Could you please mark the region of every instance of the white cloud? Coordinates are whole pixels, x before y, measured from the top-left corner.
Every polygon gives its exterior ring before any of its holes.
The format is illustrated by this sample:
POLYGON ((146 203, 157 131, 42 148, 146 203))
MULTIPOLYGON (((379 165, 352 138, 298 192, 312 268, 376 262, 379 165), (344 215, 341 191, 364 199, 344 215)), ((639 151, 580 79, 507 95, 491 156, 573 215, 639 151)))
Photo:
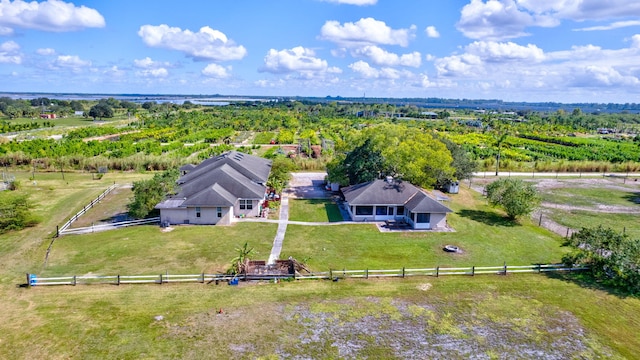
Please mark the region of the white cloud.
POLYGON ((56 67, 69 69, 75 72, 81 71, 82 69, 87 68, 91 66, 91 61, 83 60, 76 55, 59 55, 55 61, 54 64, 56 67))
POLYGON ((294 72, 310 76, 314 74, 318 75, 324 73, 329 69, 327 61, 316 57, 313 50, 299 46, 291 49, 286 49, 278 51, 274 49, 270 49, 264 59, 264 64, 260 69, 260 71, 278 74, 294 73, 294 72))
POLYGON ((381 79, 394 80, 402 78, 409 78, 413 76, 413 73, 406 71, 401 71, 393 68, 385 67, 379 69, 371 67, 367 62, 361 60, 356 62, 349 65, 350 69, 364 78, 369 79, 381 79))
POLYGON ((224 67, 220 65, 216 64, 209 64, 202 70, 202 74, 208 77, 215 78, 220 78, 218 79, 226 78, 230 76, 230 72, 233 68, 230 66, 224 67))
POLYGON ((168 76, 169 74, 168 70, 164 68, 151 68, 147 69, 144 69, 136 72, 136 76, 137 75, 141 77, 154 78, 164 78, 168 76))
POLYGON ((393 29, 384 22, 371 18, 363 18, 354 23, 350 22, 341 24, 337 21, 328 21, 322 26, 320 38, 326 40, 334 42, 342 46, 348 47, 379 44, 382 45, 399 45, 404 47, 408 46, 409 42, 415 35, 415 24, 408 29, 393 29))
POLYGON ((105 26, 105 22, 104 18, 97 10, 83 6, 76 7, 73 3, 69 3, 59 0, 48 0, 40 3, 35 1, 27 2, 20 0, 16 0, 12 2, 7 0, 2 0, 0 3, 0 33, 7 33, 7 29, 22 28, 56 32, 73 31, 85 28, 100 28, 105 26))
POLYGON ((632 45, 631 47, 634 48, 640 48, 640 34, 635 34, 637 35, 633 35, 631 39, 632 45))
POLYGON ((170 27, 164 23, 158 26, 148 25, 143 25, 138 32, 138 34, 148 46, 180 51, 193 58, 199 60, 204 59, 218 61, 238 60, 244 58, 247 53, 246 49, 241 45, 237 45, 223 33, 206 26, 201 28, 198 32, 194 32, 176 27, 170 27))
POLYGON ((440 34, 434 26, 428 26, 425 30, 425 32, 429 38, 439 38, 440 36, 440 34))
POLYGON ((592 65, 574 69, 571 75, 572 78, 569 85, 581 87, 608 87, 619 86, 623 87, 630 86, 636 86, 640 84, 640 80, 637 77, 629 75, 623 75, 617 70, 611 67, 605 66, 597 66, 592 65))
POLYGON ((434 64, 439 75, 444 76, 476 76, 482 69, 482 61, 479 56, 471 54, 464 54, 460 55, 455 55, 448 57, 437 59, 434 64))
MULTIPOLYGON (((553 27, 559 25, 561 21, 566 19, 575 21, 592 20, 601 21, 619 18, 640 17, 640 2, 633 0, 495 0, 471 0, 471 2, 463 7, 457 27, 464 35, 472 39, 495 40, 502 40, 520 37, 529 35, 524 29, 531 26, 544 27, 553 27)), ((576 29, 581 31, 609 30, 623 27, 636 26, 640 24, 637 20, 626 20, 609 24, 576 29)))
POLYGON ((0 63, 4 63, 21 64, 22 62, 22 55, 20 52, 20 45, 13 41, 8 41, 0 44, 0 63))
POLYGON ((48 56, 55 55, 56 51, 54 49, 50 48, 40 48, 36 50, 36 53, 43 56, 48 56))
POLYGON ((8 36, 13 34, 14 33, 13 29, 8 27, 0 26, 0 36, 8 36))
POLYGON ((571 19, 576 21, 589 20, 603 20, 615 18, 635 17, 640 16, 640 3, 635 0, 538 0, 518 0, 518 5, 536 14, 551 14, 557 18, 571 19))
POLYGON ((134 66, 138 68, 147 69, 156 69, 165 67, 169 67, 173 66, 169 63, 165 62, 160 62, 152 60, 150 57, 146 57, 142 59, 134 59, 134 66))
POLYGON ((418 52, 404 54, 400 56, 394 53, 389 52, 377 46, 371 45, 353 49, 351 52, 354 57, 365 57, 371 60, 374 64, 384 66, 396 66, 400 65, 403 66, 416 67, 416 68, 421 66, 421 54, 418 52))
MULTIPOLYGON (((529 13, 518 8, 517 3, 513 0, 487 0, 486 4, 483 0, 471 0, 471 2, 463 7, 460 20, 456 25, 458 29, 466 36, 473 39, 500 40, 519 37, 529 35, 524 31, 527 26, 532 26, 537 24, 536 18, 529 13)), ((544 25, 550 26, 555 24, 541 21, 539 26, 544 25)))
POLYGON ((342 4, 355 5, 360 6, 371 5, 375 5, 377 2, 377 0, 321 0, 325 2, 326 2, 342 4))
POLYGON ((534 45, 530 44, 523 46, 510 42, 476 41, 467 46, 466 49, 468 53, 476 55, 486 61, 499 62, 517 60, 524 60, 538 62, 544 60, 545 56, 543 50, 534 45))
POLYGON ((640 26, 640 21, 638 20, 631 20, 627 21, 621 21, 612 23, 608 25, 596 26, 588 27, 584 28, 574 29, 574 31, 603 31, 610 30, 627 27, 636 26, 640 26))

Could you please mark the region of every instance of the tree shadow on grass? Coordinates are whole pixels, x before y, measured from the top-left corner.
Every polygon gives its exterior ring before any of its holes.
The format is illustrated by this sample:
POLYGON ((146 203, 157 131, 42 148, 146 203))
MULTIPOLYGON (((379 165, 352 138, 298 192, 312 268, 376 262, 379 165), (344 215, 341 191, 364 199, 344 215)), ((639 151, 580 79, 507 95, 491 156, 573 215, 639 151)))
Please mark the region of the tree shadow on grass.
POLYGON ((516 221, 503 216, 494 212, 486 211, 464 209, 457 212, 460 216, 488 225, 493 226, 513 227, 516 226, 521 226, 521 224, 516 221))
POLYGON ((635 204, 640 204, 640 192, 632 192, 623 196, 623 198, 635 204))
POLYGON ((545 272, 544 275, 549 278, 575 284, 583 288, 598 291, 603 291, 609 294, 620 298, 624 298, 638 296, 630 293, 630 292, 607 285, 595 279, 587 269, 586 271, 570 272, 545 272))

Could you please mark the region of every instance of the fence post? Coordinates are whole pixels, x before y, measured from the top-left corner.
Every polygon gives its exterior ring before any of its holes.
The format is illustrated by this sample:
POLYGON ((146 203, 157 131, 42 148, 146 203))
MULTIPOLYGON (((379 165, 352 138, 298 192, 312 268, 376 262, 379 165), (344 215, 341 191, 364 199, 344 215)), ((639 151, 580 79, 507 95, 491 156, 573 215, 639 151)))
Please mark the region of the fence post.
POLYGON ((343 279, 346 279, 346 270, 347 269, 343 268, 343 279))
POLYGON ((542 218, 543 215, 541 211, 540 215, 539 222, 538 226, 541 226, 542 218))
POLYGON ((26 280, 27 288, 30 288, 31 286, 31 278, 29 273, 26 273, 26 280))
POLYGON ((205 277, 204 271, 201 275, 201 283, 204 283, 205 277))
POLYGON ((403 267, 402 270, 402 278, 405 278, 405 267, 403 267))
POLYGON ((329 272, 329 279, 333 280, 333 276, 332 269, 330 269, 329 272))
POLYGON ((437 266, 436 269, 436 277, 439 277, 439 266, 437 266))
POLYGON ((365 269, 365 279, 368 279, 368 269, 365 269))
POLYGON ((539 273, 541 273, 541 264, 537 264, 538 272, 539 273))
POLYGON ((118 273, 117 278, 117 284, 119 287, 120 283, 120 276, 118 273))
POLYGON ((159 279, 160 282, 158 283, 162 284, 163 282, 163 274, 160 274, 159 279))
POLYGON ((475 266, 472 266, 472 274, 470 275, 475 276, 475 266))
POLYGON ((505 261, 504 263, 504 271, 503 269, 504 275, 507 275, 507 266, 505 261))
POLYGON ((77 282, 77 279, 75 274, 73 277, 73 286, 76 286, 77 282))
POLYGON ((567 230, 565 238, 568 238, 569 237, 569 233, 570 229, 571 228, 567 227, 567 230))

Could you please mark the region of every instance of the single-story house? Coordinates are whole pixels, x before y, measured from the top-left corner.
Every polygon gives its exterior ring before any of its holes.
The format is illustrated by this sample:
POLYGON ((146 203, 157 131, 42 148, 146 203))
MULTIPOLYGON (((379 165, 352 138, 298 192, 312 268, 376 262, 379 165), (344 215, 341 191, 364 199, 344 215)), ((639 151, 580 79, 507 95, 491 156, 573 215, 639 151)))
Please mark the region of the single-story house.
POLYGON ((256 217, 262 214, 262 207, 267 191, 266 185, 271 169, 271 161, 266 159, 234 151, 230 151, 218 156, 210 158, 195 166, 184 166, 180 168, 182 176, 178 180, 179 192, 158 204, 155 208, 160 210, 161 224, 197 224, 210 225, 214 224, 227 225, 232 223, 237 217, 256 217))
POLYGON ((424 191, 408 182, 395 179, 389 177, 385 180, 376 180, 343 188, 342 192, 352 221, 386 221, 390 220, 406 222, 412 229, 434 229, 446 227, 446 214, 453 211, 428 195, 424 191))

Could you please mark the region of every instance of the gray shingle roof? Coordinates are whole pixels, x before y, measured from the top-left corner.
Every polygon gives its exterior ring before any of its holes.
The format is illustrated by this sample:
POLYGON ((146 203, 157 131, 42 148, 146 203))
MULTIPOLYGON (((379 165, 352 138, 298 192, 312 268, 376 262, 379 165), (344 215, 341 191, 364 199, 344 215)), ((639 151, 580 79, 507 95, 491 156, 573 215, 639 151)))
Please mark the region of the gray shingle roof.
POLYGON ((189 206, 233 206, 238 199, 262 199, 266 191, 266 184, 271 168, 271 161, 266 159, 233 151, 206 160, 193 168, 178 180, 180 190, 178 194, 158 204, 155 208, 166 209, 189 206))
POLYGON ((448 213, 453 211, 451 209, 425 194, 422 190, 408 182, 404 181, 393 180, 390 182, 383 180, 376 180, 374 181, 350 186, 342 189, 342 192, 349 205, 391 205, 404 206, 409 210, 413 212, 426 213, 448 213))
POLYGON ((405 208, 414 213, 448 213, 453 211, 444 205, 420 191, 412 198, 405 204, 405 208))
POLYGON ((408 182, 404 181, 394 180, 390 183, 383 180, 373 180, 375 181, 350 186, 342 189, 343 194, 345 198, 350 205, 372 205, 376 204, 383 205, 403 205, 414 195, 421 190, 408 182))

